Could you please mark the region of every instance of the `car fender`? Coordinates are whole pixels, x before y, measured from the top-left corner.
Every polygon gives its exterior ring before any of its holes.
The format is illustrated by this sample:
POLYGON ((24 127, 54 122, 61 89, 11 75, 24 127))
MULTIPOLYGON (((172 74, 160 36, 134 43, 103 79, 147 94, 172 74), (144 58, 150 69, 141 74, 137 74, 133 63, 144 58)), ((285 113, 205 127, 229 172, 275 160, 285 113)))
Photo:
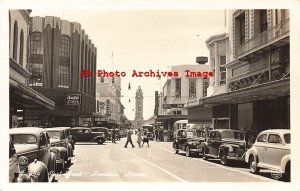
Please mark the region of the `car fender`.
POLYGON ((281 159, 281 173, 285 173, 286 166, 289 161, 290 163, 290 154, 286 155, 281 159))
POLYGON ((97 136, 95 137, 90 141, 93 142, 94 142, 100 139, 104 142, 105 140, 105 138, 101 136, 97 136))
POLYGON ((31 177, 37 177, 37 181, 40 182, 44 181, 44 177, 47 176, 48 178, 48 170, 47 165, 40 161, 35 160, 34 162, 30 163, 27 167, 28 171, 28 175, 31 177))
POLYGON ((254 147, 252 147, 246 152, 245 157, 245 162, 248 163, 249 161, 250 156, 253 155, 255 157, 257 157, 258 156, 257 151, 254 147))

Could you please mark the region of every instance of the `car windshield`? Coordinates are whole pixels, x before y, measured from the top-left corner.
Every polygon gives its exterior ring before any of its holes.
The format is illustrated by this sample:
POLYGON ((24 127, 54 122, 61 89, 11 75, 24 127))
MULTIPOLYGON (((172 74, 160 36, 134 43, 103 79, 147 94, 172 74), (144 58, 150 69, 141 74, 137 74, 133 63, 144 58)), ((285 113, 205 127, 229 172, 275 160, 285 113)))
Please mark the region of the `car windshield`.
POLYGON ((287 144, 290 144, 290 133, 286 134, 284 134, 284 139, 287 144))
POLYGON ((60 131, 48 131, 48 134, 51 139, 60 139, 61 136, 59 135, 61 135, 60 131))
POLYGON ((188 131, 186 132, 187 138, 191 138, 196 137, 197 133, 196 135, 196 131, 188 131))
POLYGON ((14 134, 16 135, 11 135, 13 143, 16 144, 37 144, 37 140, 36 136, 28 134, 14 134))
POLYGON ((240 132, 232 131, 224 131, 222 132, 221 133, 221 138, 224 139, 233 139, 244 140, 244 134, 240 132))

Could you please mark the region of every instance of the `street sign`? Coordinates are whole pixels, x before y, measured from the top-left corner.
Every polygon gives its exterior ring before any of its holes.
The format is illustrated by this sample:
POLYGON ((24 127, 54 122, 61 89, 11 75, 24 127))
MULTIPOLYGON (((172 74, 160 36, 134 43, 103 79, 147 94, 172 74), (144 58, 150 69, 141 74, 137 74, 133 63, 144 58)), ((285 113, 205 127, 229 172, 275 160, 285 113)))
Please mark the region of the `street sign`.
POLYGON ((184 104, 163 104, 163 108, 165 109, 178 108, 183 108, 184 106, 184 104))
POLYGON ((67 95, 65 101, 66 101, 66 105, 80 105, 81 103, 81 94, 69 94, 71 95, 67 95))

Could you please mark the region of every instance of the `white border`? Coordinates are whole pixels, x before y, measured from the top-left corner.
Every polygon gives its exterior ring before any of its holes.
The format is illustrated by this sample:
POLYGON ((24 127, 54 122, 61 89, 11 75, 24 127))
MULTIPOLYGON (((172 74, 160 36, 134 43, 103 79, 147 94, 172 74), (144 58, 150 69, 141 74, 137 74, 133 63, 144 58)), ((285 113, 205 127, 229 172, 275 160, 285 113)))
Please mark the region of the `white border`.
POLYGON ((299 149, 300 143, 300 132, 299 128, 300 116, 300 93, 299 89, 300 75, 299 71, 300 67, 299 57, 300 53, 300 1, 296 0, 250 0, 244 1, 222 0, 200 0, 196 1, 172 0, 157 1, 143 0, 118 0, 114 1, 94 0, 54 0, 50 1, 40 0, 2 0, 0 1, 1 15, 1 38, 0 43, 1 49, 0 58, 2 66, 0 72, 1 104, 0 117, 1 121, 0 134, 1 145, 0 154, 0 190, 44 190, 71 190, 75 191, 88 190, 92 191, 95 190, 178 190, 229 191, 266 191, 264 190, 276 191, 289 190, 300 191, 300 165, 299 167, 300 155, 299 149), (215 183, 211 182, 203 183, 115 183, 67 183, 45 184, 8 184, 8 159, 7 155, 8 141, 8 117, 9 113, 8 90, 9 59, 8 42, 8 9, 42 9, 40 8, 55 9, 150 9, 235 9, 239 8, 243 9, 262 8, 289 8, 291 15, 290 49, 291 55, 291 120, 292 142, 292 183, 273 183, 245 183, 241 182, 237 183, 230 182, 226 183, 215 183))

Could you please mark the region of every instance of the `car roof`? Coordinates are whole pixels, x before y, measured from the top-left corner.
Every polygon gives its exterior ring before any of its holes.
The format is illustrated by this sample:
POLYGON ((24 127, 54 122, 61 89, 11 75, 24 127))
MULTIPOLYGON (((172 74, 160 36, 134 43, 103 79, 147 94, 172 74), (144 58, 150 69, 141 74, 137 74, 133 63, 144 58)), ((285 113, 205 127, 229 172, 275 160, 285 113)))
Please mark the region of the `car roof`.
POLYGON ((71 128, 74 129, 90 129, 86 127, 73 127, 75 128, 71 128))
POLYGON ((52 128, 57 128, 65 130, 66 129, 71 129, 71 127, 54 127, 52 128))
POLYGON ((270 130, 265 130, 259 133, 282 133, 280 134, 290 133, 290 129, 268 129, 270 130))
POLYGON ((64 129, 59 128, 55 127, 51 128, 43 128, 47 131, 63 131, 64 129))
POLYGON ((19 128, 15 128, 9 129, 9 134, 28 134, 39 135, 43 132, 44 132, 46 131, 42 128, 36 127, 17 127, 19 128))
POLYGON ((221 132, 227 131, 238 132, 245 133, 243 131, 231 129, 215 129, 210 132, 216 131, 221 132))
POLYGON ((91 129, 109 129, 106 127, 91 127, 91 129))

